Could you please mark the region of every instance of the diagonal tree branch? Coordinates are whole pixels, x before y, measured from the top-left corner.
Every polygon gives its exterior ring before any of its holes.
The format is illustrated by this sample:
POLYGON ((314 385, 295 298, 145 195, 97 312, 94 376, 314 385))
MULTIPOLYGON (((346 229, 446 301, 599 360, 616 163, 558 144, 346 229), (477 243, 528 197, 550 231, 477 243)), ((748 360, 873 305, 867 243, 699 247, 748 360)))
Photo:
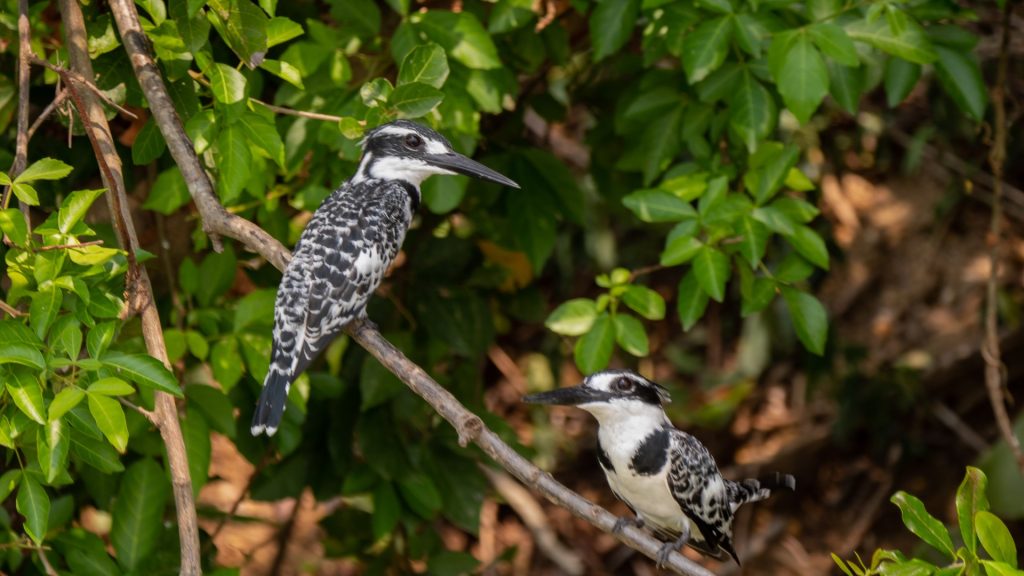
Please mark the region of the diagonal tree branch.
MULTIPOLYGON (((139 244, 129 210, 121 163, 102 107, 94 92, 83 83, 95 78, 88 52, 86 30, 78 0, 60 0, 59 4, 64 26, 70 63, 74 74, 62 73, 69 95, 78 111, 99 163, 103 180, 108 190, 106 196, 112 221, 121 246, 127 251, 129 266, 126 283, 131 311, 141 314, 143 336, 148 352, 170 369, 160 318, 154 302, 151 284, 146 270, 137 263, 135 256, 139 244)), ((197 520, 186 451, 174 400, 168 393, 156 392, 154 422, 159 430, 166 448, 178 520, 181 562, 180 574, 190 576, 201 574, 197 520)))
POLYGON ((204 231, 209 235, 215 250, 220 251, 222 247, 219 237, 223 235, 239 240, 243 245, 261 255, 277 268, 283 269, 289 258, 289 251, 275 239, 254 223, 226 211, 217 198, 213 187, 176 112, 159 70, 151 55, 150 43, 142 29, 134 3, 130 0, 111 0, 110 4, 119 32, 137 78, 148 101, 150 110, 183 177, 202 218, 204 231))
MULTIPOLYGON (((292 256, 289 251, 278 241, 252 222, 230 214, 221 206, 176 113, 158 69, 149 51, 149 44, 140 26, 137 13, 131 0, 111 0, 111 5, 122 39, 151 110, 203 219, 204 230, 209 234, 220 234, 239 240, 248 248, 262 255, 282 272, 292 256)), ((617 517, 571 490, 521 456, 445 389, 389 342, 369 323, 358 321, 349 325, 346 331, 386 367, 429 404, 457 430, 461 444, 475 443, 504 468, 526 485, 604 531, 611 533, 617 517)), ((628 526, 617 535, 622 542, 652 558, 656 557, 662 543, 637 527, 628 526)), ((711 572, 674 551, 666 567, 679 574, 690 576, 711 576, 711 572)))

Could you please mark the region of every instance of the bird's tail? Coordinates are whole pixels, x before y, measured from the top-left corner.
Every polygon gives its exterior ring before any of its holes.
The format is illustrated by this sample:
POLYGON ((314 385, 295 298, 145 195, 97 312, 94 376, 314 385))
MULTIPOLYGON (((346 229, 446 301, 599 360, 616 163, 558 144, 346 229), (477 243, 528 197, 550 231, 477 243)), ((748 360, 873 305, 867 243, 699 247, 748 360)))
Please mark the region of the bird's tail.
POLYGON ((756 479, 748 479, 737 482, 731 482, 729 486, 729 496, 734 510, 745 503, 755 502, 766 499, 771 495, 772 491, 784 488, 795 492, 795 478, 791 475, 776 472, 756 479))
POLYGON ((288 391, 293 378, 290 370, 280 367, 277 362, 272 362, 265 380, 252 421, 251 432, 253 436, 257 436, 265 431, 268 436, 273 436, 280 424, 287 400, 288 391))

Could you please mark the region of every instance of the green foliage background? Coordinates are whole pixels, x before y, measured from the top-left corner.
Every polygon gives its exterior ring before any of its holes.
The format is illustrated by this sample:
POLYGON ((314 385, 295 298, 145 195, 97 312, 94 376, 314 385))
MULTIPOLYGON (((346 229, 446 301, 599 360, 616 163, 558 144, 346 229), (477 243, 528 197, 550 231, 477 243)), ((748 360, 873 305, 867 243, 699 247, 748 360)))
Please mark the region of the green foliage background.
MULTIPOLYGON (((424 206, 406 241, 404 259, 369 308, 389 339, 511 441, 512 431, 482 407, 489 347, 506 334, 533 333, 536 349, 554 365, 570 354, 583 374, 651 355, 649 333, 664 322, 676 335, 657 352, 676 359, 712 301, 727 303, 730 315, 772 317, 782 351, 796 343, 817 356, 828 352, 826 310, 807 289, 830 262, 804 158, 818 119, 856 113, 863 94, 883 89, 890 106, 900 103, 924 75, 933 91, 976 122, 986 115, 986 90, 972 49, 978 38, 959 25, 973 14, 950 1, 622 0, 556 2, 557 15, 541 22, 530 0, 463 0, 459 13, 435 2, 332 0, 326 3, 235 0, 141 0, 136 3, 175 105, 224 205, 292 246, 313 209, 354 171, 364 130, 395 118, 416 118, 443 131, 456 146, 521 183, 518 192, 456 177, 432 178, 423 186, 424 206), (573 166, 542 144, 535 125, 560 122, 584 134, 590 163, 573 166), (643 283, 651 265, 677 274, 677 291, 668 298, 643 283), (275 107, 319 113, 328 119, 289 115, 275 107)), ((360 558, 372 574, 422 559, 433 573, 459 573, 476 565, 471 555, 446 550, 432 525, 440 519, 475 534, 487 484, 477 465, 483 454, 458 447, 454 432, 364 351, 340 338, 292 389, 284 423, 272 441, 248 435, 248 421, 267 367, 277 271, 233 244, 215 254, 197 222, 187 189, 152 118, 132 126, 118 117, 115 130, 132 134, 121 154, 136 167, 125 174, 141 202, 138 221, 183 221, 192 235, 171 240, 189 253, 179 260, 161 252, 149 265, 166 271, 157 287, 173 374, 145 353, 137 320, 122 320, 125 261, 107 222, 82 220, 99 195, 97 167, 74 119, 75 147, 38 135, 30 147, 30 169, 11 182, 14 199, 0 214, 4 234, 4 300, 27 314, 0 320, 0 434, 5 472, 0 479, 0 543, 46 544, 54 565, 81 574, 174 573, 177 559, 171 502, 159 434, 121 400, 152 408, 154 389, 177 395, 195 491, 207 481, 213 431, 225 435, 261 470, 251 487, 254 499, 294 497, 307 485, 320 500, 342 495, 355 504, 324 520, 327 554, 360 558), (86 505, 111 514, 111 546, 71 522, 86 505), (97 238, 105 245, 44 250, 97 238), (31 227, 14 203, 33 206, 31 227)), ((84 5, 98 86, 114 101, 138 110, 147 108, 105 3, 84 5)), ((0 166, 10 165, 14 148, 16 1, 4 0, 0 31, 8 47, 0 80, 0 166)), ((68 62, 55 7, 49 0, 29 2, 34 54, 53 63, 68 62)), ((3 570, 40 571, 36 558, 13 545, 0 555, 3 570)), ((35 111, 46 105, 57 76, 35 68, 31 85, 35 111)))

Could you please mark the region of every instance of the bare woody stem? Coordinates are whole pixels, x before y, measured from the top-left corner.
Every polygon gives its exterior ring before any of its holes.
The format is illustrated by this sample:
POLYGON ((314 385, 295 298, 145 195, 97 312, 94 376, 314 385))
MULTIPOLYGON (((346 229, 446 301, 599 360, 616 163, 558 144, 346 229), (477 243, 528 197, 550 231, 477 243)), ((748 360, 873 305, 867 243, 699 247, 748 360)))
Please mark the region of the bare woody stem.
MULTIPOLYGON (((292 256, 290 252, 278 241, 252 222, 228 213, 219 202, 168 95, 162 78, 149 50, 149 44, 141 28, 136 10, 131 0, 111 0, 110 4, 123 42, 154 117, 182 174, 203 221, 204 230, 211 235, 221 234, 238 240, 249 249, 259 253, 282 272, 292 256)), ((348 325, 347 332, 411 389, 420 396, 455 428, 463 445, 473 442, 506 470, 530 488, 606 532, 611 533, 617 517, 572 491, 535 466, 506 444, 474 414, 367 323, 359 321, 348 325)), ((616 535, 624 543, 654 559, 662 544, 643 530, 629 526, 616 535)), ((674 551, 666 567, 679 574, 690 576, 713 576, 705 569, 674 551)))
MULTIPOLYGON (((94 75, 87 47, 86 29, 80 6, 76 0, 60 0, 59 4, 63 19, 72 74, 63 74, 68 93, 80 116, 97 158, 104 183, 108 189, 106 196, 113 224, 120 243, 128 255, 129 268, 126 281, 130 309, 141 316, 143 336, 148 352, 170 369, 160 318, 154 302, 151 284, 145 268, 139 266, 135 257, 139 244, 129 209, 121 164, 103 109, 93 90, 86 88, 94 75)), ((180 575, 197 576, 201 573, 198 526, 187 457, 176 406, 172 396, 157 391, 153 421, 160 432, 166 448, 179 529, 181 566, 180 575)))
POLYGON ((1024 476, 1024 453, 1014 431, 1008 414, 1003 390, 1005 370, 1001 357, 998 329, 998 278, 1000 257, 1003 186, 1003 174, 1007 151, 1007 135, 1009 128, 1005 105, 1008 65, 1012 2, 1006 2, 1003 11, 1001 41, 996 80, 992 90, 994 139, 989 156, 989 162, 994 177, 993 188, 992 210, 988 237, 990 270, 987 286, 985 318, 985 339, 981 349, 985 363, 985 377, 986 387, 999 430, 1016 458, 1020 473, 1024 476))

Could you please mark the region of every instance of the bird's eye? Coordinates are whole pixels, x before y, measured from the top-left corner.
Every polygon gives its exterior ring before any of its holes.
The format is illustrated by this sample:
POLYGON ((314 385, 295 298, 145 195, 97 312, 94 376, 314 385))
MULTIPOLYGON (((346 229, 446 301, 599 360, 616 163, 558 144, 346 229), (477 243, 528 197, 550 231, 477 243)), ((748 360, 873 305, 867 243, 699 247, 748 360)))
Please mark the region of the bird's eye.
POLYGON ((405 137, 404 142, 406 146, 412 149, 416 149, 422 146, 423 142, 422 138, 415 134, 409 134, 405 137))
POLYGON ((634 383, 632 380, 623 377, 616 380, 613 385, 614 390, 621 392, 629 392, 633 391, 634 387, 634 383))

